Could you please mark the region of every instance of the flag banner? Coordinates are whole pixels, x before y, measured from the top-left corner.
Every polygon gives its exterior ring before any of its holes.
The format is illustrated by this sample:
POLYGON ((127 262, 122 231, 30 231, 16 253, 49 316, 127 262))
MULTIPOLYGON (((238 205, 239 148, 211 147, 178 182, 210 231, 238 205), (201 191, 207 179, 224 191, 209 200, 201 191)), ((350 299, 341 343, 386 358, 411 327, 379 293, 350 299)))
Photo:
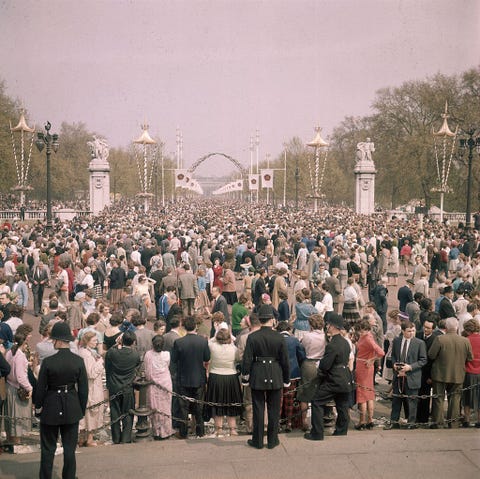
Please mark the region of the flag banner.
POLYGON ((258 191, 259 187, 259 175, 257 174, 249 174, 249 190, 251 191, 253 190, 258 191))
POLYGON ((230 183, 231 187, 230 186, 230 191, 243 191, 243 180, 238 180, 230 183))
POLYGON ((187 186, 189 182, 189 176, 186 169, 176 169, 175 172, 175 187, 187 187, 187 186))
POLYGON ((273 169, 263 169, 261 170, 262 182, 262 188, 273 188, 273 169))

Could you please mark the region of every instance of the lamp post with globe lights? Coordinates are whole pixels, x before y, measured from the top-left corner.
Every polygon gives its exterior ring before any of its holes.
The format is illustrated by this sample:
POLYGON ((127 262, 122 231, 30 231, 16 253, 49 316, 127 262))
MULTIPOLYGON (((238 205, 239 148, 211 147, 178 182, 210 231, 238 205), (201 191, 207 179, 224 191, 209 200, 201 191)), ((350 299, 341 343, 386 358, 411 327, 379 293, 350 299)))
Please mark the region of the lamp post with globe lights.
POLYGON ((52 215, 51 186, 51 168, 50 159, 52 150, 55 154, 58 150, 59 144, 58 134, 50 134, 51 124, 48 120, 44 128, 46 132, 37 132, 37 138, 35 142, 37 148, 41 153, 46 146, 46 174, 47 178, 46 191, 47 210, 46 215, 46 223, 47 231, 51 232, 53 228, 52 215))

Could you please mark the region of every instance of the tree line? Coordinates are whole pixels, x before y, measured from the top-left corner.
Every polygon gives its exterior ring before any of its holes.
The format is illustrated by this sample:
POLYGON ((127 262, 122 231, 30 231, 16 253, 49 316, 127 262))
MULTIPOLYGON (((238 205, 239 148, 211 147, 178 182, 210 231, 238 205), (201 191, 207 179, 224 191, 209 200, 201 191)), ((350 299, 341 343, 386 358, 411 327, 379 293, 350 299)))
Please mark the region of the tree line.
MULTIPOLYGON (((480 136, 480 66, 456 75, 439 74, 420 80, 407 81, 398 86, 382 88, 376 92, 371 104, 371 114, 363 117, 347 117, 336 127, 328 138, 329 146, 325 166, 325 175, 321 187, 322 200, 330 204, 353 205, 355 192, 354 175, 356 144, 370 137, 375 143, 374 161, 377 169, 375 199, 380 207, 393 208, 407 203, 413 199, 420 200, 427 206, 439 203, 439 193, 433 190, 439 185, 432 130, 440 129, 446 100, 450 116, 448 120, 452 131, 458 125, 461 133, 474 126, 480 136)), ((52 198, 59 200, 72 200, 89 192, 88 164, 91 158, 87 143, 94 134, 102 136, 101 132, 91 132, 84 123, 64 123, 59 128, 60 145, 58 152, 52 156, 52 198)), ((314 149, 305 145, 305 140, 294 136, 285 145, 287 159, 286 176, 286 201, 294 201, 296 196, 303 202, 312 194, 312 178, 314 172, 314 149)), ((7 95, 4 82, 0 82, 0 190, 5 196, 17 184, 9 121, 14 125, 18 120, 21 108, 18 102, 7 95)), ((111 192, 118 197, 132 197, 139 191, 138 170, 133 147, 110 148, 111 192)), ((452 192, 445 195, 445 210, 464 211, 466 199, 467 163, 468 152, 462 157, 459 153, 457 138, 448 183, 452 192)), ((29 182, 33 189, 28 197, 43 200, 46 195, 46 176, 45 152, 40 154, 33 145, 29 182)), ((479 155, 474 151, 472 208, 480 207, 479 185, 480 181, 479 155)), ((283 172, 275 171, 274 189, 270 197, 280 203, 283 198, 283 172)), ((156 154, 157 169, 152 180, 152 192, 161 193, 161 175, 160 154, 156 154)), ((172 173, 168 170, 165 175, 165 192, 167 199, 171 197, 173 186, 172 173)), ((284 150, 269 163, 271 168, 282 169, 284 165, 284 150)), ((163 158, 165 170, 174 168, 174 160, 167 155, 163 158)), ((324 157, 322 152, 320 159, 320 177, 323 169, 324 157)), ((260 167, 265 168, 266 164, 261 162, 260 167)))

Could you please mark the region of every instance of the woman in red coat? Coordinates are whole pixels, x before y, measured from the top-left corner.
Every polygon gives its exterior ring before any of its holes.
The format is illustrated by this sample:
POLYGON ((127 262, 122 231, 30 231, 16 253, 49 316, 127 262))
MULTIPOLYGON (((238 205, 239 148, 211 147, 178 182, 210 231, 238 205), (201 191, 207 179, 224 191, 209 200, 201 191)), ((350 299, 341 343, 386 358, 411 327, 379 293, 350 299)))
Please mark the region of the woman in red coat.
POLYGON ((373 369, 375 360, 384 356, 384 351, 375 341, 371 331, 371 326, 368 320, 364 317, 360 324, 360 337, 357 344, 357 349, 355 373, 355 377, 357 385, 356 395, 360 416, 359 424, 355 426, 355 429, 362 430, 366 428, 373 429, 373 418, 375 398, 374 381, 373 369))

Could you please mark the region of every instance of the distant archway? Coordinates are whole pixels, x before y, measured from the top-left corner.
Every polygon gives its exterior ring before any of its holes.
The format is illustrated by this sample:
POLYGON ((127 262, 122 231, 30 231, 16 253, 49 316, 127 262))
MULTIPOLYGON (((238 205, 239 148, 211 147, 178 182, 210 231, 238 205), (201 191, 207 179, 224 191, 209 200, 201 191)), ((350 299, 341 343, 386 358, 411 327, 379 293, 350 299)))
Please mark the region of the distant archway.
POLYGON ((206 160, 211 157, 215 155, 219 155, 224 157, 230 161, 232 163, 241 171, 242 175, 246 175, 248 174, 248 170, 241 165, 237 160, 227 154, 215 152, 214 153, 210 153, 198 159, 188 170, 188 172, 193 173, 198 166, 206 160))

